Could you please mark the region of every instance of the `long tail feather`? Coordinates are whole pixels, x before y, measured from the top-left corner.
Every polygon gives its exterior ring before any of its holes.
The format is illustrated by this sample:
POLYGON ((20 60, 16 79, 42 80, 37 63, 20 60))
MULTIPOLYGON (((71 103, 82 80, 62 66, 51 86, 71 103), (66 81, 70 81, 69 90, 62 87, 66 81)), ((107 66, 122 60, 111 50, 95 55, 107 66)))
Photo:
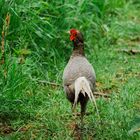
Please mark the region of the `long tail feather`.
POLYGON ((81 93, 85 96, 87 94, 89 98, 95 105, 95 107, 97 111, 99 118, 100 118, 98 109, 95 98, 91 90, 88 80, 84 77, 78 77, 80 78, 76 79, 75 84, 75 98, 73 108, 75 108, 76 107, 79 95, 81 93))

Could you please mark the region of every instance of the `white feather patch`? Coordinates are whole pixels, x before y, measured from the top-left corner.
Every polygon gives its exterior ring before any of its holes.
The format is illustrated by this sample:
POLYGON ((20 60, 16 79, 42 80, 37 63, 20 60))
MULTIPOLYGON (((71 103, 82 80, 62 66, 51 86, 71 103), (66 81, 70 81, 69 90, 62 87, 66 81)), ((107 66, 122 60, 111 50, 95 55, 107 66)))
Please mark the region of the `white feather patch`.
POLYGON ((75 83, 74 87, 75 85, 75 98, 73 108, 75 108, 78 100, 79 94, 82 93, 85 97, 85 94, 87 94, 89 98, 95 105, 95 107, 97 111, 97 112, 99 116, 99 113, 96 102, 95 98, 91 90, 90 85, 88 81, 85 77, 80 77, 76 79, 75 83))

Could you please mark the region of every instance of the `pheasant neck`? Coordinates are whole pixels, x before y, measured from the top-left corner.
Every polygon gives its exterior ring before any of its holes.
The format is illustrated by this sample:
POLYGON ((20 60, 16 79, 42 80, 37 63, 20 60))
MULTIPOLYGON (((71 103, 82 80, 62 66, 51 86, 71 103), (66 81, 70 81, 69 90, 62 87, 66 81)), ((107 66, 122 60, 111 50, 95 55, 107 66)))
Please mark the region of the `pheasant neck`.
POLYGON ((73 52, 72 53, 72 57, 75 56, 80 56, 78 55, 82 56, 85 56, 84 49, 84 44, 82 43, 78 43, 80 44, 74 44, 73 52))

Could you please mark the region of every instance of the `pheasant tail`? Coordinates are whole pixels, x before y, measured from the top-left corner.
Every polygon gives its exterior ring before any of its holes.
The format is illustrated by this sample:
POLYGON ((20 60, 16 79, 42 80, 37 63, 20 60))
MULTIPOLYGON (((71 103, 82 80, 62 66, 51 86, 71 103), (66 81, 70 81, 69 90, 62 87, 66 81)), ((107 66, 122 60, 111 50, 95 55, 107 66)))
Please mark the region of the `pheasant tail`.
POLYGON ((97 111, 97 112, 99 116, 99 113, 96 102, 95 98, 91 90, 90 85, 88 81, 85 77, 80 77, 76 79, 75 82, 75 86, 74 84, 75 88, 75 98, 73 106, 73 109, 75 109, 75 107, 76 107, 79 95, 81 92, 85 97, 86 93, 87 95, 91 101, 95 104, 95 107, 97 111))

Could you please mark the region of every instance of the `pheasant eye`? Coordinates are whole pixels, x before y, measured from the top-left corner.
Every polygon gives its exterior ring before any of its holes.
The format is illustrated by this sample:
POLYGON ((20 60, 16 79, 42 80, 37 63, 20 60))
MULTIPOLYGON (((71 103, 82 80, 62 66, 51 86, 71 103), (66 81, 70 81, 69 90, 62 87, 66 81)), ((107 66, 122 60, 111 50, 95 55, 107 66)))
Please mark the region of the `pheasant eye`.
POLYGON ((77 34, 77 30, 75 29, 71 29, 70 32, 70 34, 77 34))
POLYGON ((77 30, 73 29, 71 29, 70 32, 70 40, 72 41, 76 39, 77 34, 77 30))

